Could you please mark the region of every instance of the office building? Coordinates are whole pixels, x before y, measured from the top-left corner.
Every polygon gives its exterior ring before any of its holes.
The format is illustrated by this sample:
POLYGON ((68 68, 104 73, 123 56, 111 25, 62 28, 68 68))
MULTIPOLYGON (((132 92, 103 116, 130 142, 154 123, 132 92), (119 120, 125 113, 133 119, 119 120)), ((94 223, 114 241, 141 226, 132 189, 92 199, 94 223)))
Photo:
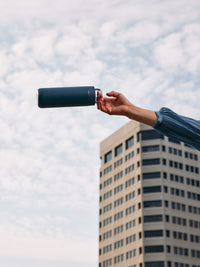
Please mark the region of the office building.
POLYGON ((190 147, 183 143, 172 140, 158 133, 152 128, 134 121, 131 121, 100 143, 100 154, 101 162, 100 173, 99 206, 99 267, 106 267, 111 266, 122 267, 200 267, 200 156, 200 152, 190 147))

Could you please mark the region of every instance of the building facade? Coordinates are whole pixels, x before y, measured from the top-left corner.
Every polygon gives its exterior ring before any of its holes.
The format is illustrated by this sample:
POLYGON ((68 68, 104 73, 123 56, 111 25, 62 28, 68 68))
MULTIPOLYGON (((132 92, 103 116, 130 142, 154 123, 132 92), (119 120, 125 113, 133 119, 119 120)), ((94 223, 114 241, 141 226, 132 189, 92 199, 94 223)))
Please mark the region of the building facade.
POLYGON ((99 217, 99 267, 117 266, 122 267, 200 267, 200 152, 187 146, 181 142, 177 142, 161 135, 152 128, 134 121, 131 121, 100 143, 100 151, 101 165, 100 172, 99 217))

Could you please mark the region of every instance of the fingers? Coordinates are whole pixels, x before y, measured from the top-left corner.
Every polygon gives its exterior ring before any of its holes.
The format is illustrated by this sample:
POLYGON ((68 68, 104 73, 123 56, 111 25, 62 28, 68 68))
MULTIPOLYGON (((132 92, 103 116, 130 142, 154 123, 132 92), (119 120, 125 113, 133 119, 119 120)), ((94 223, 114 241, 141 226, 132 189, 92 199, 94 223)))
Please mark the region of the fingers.
POLYGON ((115 91, 112 91, 106 94, 106 95, 110 97, 119 97, 120 95, 121 94, 115 91))
POLYGON ((102 94, 99 92, 97 92, 97 109, 101 110, 103 112, 107 113, 107 109, 105 103, 106 100, 104 99, 102 94))
POLYGON ((104 99, 101 93, 99 92, 97 92, 97 109, 101 110, 101 111, 109 114, 110 111, 108 107, 107 109, 106 101, 105 97, 104 99))
POLYGON ((99 92, 97 92, 97 109, 101 110, 101 106, 100 102, 102 101, 102 97, 103 98, 101 93, 99 92))

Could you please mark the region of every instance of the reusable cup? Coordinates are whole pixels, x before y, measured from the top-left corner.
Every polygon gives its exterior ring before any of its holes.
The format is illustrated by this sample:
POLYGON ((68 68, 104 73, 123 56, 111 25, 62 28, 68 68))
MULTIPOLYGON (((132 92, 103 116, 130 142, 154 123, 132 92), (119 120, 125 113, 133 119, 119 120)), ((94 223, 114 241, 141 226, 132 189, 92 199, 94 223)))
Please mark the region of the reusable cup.
POLYGON ((98 91, 101 92, 101 90, 96 88, 92 86, 82 86, 78 87, 62 87, 42 88, 38 89, 38 106, 41 108, 48 108, 65 107, 69 107, 86 106, 95 105, 98 91))

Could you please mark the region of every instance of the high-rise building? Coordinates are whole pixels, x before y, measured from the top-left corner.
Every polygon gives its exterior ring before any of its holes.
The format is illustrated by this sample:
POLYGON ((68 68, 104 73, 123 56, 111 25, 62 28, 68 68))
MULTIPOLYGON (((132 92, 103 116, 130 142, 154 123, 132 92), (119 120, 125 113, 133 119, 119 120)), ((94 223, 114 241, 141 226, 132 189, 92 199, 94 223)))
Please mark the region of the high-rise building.
POLYGON ((200 156, 200 152, 191 148, 183 143, 172 140, 158 133, 152 128, 133 121, 131 121, 100 143, 100 156, 102 164, 100 170, 99 223, 99 267, 106 267, 111 266, 122 267, 200 267, 200 156))

